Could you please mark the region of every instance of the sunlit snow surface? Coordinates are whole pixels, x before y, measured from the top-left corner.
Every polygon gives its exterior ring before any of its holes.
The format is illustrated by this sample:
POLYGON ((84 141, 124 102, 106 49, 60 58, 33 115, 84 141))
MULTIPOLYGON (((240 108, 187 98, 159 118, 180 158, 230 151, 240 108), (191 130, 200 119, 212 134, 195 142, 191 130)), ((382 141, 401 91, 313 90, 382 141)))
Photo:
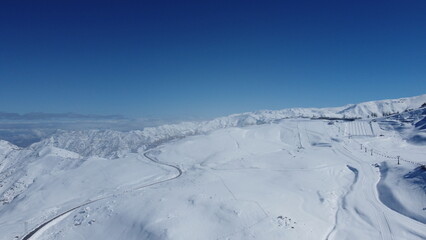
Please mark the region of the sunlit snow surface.
MULTIPOLYGON (((109 158, 121 157, 128 152, 139 152, 163 142, 191 135, 196 135, 208 133, 215 130, 232 127, 242 127, 253 125, 272 123, 285 119, 292 118, 319 118, 323 117, 340 118, 372 118, 373 116, 380 117, 388 114, 407 111, 407 110, 419 108, 422 104, 426 103, 426 94, 415 97, 375 101, 347 105, 342 107, 328 108, 296 108, 271 111, 267 110, 237 114, 217 118, 209 121, 193 122, 184 122, 176 124, 168 124, 155 127, 148 127, 141 130, 135 130, 126 132, 110 130, 78 130, 60 131, 48 138, 38 143, 33 144, 31 148, 35 150, 42 148, 49 145, 75 152, 83 156, 97 156, 109 158)), ((420 133, 420 139, 426 133, 420 133)))
POLYGON ((2 156, 0 195, 4 204, 0 206, 0 239, 18 239, 46 221, 68 210, 92 200, 102 199, 78 208, 48 224, 31 239, 269 239, 426 239, 426 216, 425 171, 414 164, 425 161, 426 148, 408 143, 393 131, 382 130, 375 122, 361 120, 349 122, 297 119, 286 119, 269 124, 221 129, 205 134, 168 142, 148 151, 149 156, 161 162, 177 166, 184 172, 181 177, 145 188, 147 184, 159 182, 177 175, 176 169, 150 161, 141 153, 124 153, 118 158, 84 157, 78 154, 50 146, 39 147, 34 150, 20 150, 1 141, 2 156), (402 162, 398 166, 396 160, 387 157, 398 155, 413 162, 402 162))

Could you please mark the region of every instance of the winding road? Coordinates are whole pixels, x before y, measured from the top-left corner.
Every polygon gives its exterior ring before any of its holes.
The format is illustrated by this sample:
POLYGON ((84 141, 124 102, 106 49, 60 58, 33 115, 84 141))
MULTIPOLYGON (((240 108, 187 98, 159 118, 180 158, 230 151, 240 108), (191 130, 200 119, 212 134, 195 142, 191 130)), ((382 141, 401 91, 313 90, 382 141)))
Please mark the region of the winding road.
MULTIPOLYGON (((331 150, 336 154, 338 158, 343 160, 346 168, 345 171, 349 170, 349 177, 353 176, 347 189, 343 192, 338 201, 333 225, 328 232, 324 239, 344 239, 349 236, 355 239, 361 239, 364 235, 376 239, 389 240, 398 239, 398 233, 394 230, 393 234, 390 224, 395 224, 394 220, 397 213, 382 203, 378 197, 377 186, 379 175, 372 166, 375 160, 362 153, 358 153, 356 150, 359 145, 357 142, 351 139, 330 143, 331 150), (360 202, 360 195, 364 200, 360 202)), ((72 212, 77 209, 98 201, 116 196, 117 194, 110 194, 106 196, 100 196, 58 214, 42 223, 32 230, 24 235, 20 240, 25 240, 34 239, 55 224, 65 218, 72 212)), ((296 130, 294 138, 298 151, 308 150, 312 146, 319 146, 314 137, 322 133, 307 131, 305 122, 296 122, 296 130)), ((159 161, 154 157, 150 156, 151 150, 143 153, 143 157, 156 164, 171 168, 175 174, 165 179, 132 188, 121 192, 118 195, 122 195, 156 185, 177 179, 184 173, 179 166, 159 161)), ((343 134, 339 128, 339 135, 344 139, 345 135, 350 136, 354 135, 368 137, 374 134, 372 127, 365 122, 359 123, 355 122, 345 127, 350 129, 354 132, 350 132, 346 129, 343 134)), ((234 200, 243 201, 249 200, 237 198, 221 177, 217 174, 224 186, 231 194, 234 200)), ((293 168, 291 169, 274 169, 274 171, 306 171, 306 168, 293 168)), ((265 214, 265 218, 260 221, 267 219, 268 214, 258 202, 255 202, 262 210, 265 214)), ((211 168, 214 170, 222 170, 233 171, 234 169, 211 168)), ((236 138, 235 141, 236 149, 240 149, 240 145, 236 138)), ((259 168, 251 168, 241 169, 237 170, 259 170, 259 168)), ((330 165, 314 168, 315 169, 330 167, 330 165)), ((411 225, 416 223, 409 222, 411 225)))
MULTIPOLYGON (((77 209, 95 202, 116 196, 118 194, 110 194, 110 195, 97 198, 84 203, 67 210, 61 213, 42 223, 38 226, 29 232, 24 235, 20 240, 29 240, 37 234, 48 228, 57 220, 61 220, 61 217, 66 217, 68 214, 77 209)), ((184 172, 177 166, 159 161, 156 159, 148 155, 149 150, 142 155, 147 159, 157 164, 173 168, 177 171, 177 174, 170 178, 140 186, 131 189, 131 191, 134 191, 146 188, 151 186, 156 185, 173 180, 180 177, 184 172)), ((126 190, 119 195, 123 195, 130 192, 129 190, 126 190)))

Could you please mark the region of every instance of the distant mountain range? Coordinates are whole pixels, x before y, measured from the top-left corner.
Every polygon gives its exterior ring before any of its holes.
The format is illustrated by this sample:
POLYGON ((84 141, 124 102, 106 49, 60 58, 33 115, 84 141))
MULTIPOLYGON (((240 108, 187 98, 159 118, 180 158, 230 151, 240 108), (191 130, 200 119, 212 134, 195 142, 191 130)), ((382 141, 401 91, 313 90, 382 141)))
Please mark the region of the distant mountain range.
POLYGON ((48 138, 38 143, 32 145, 33 148, 42 148, 45 146, 52 146, 69 150, 80 154, 84 156, 97 156, 111 158, 119 157, 123 153, 141 151, 149 147, 171 139, 181 138, 186 136, 202 134, 218 129, 232 127, 239 127, 269 123, 283 119, 294 118, 339 118, 343 119, 348 118, 371 118, 389 116, 393 114, 401 113, 420 108, 426 101, 426 94, 420 96, 405 98, 387 100, 373 101, 356 104, 352 104, 341 107, 329 108, 297 108, 272 111, 267 110, 237 114, 235 114, 206 121, 185 122, 174 124, 167 124, 155 127, 147 127, 141 130, 134 130, 125 132, 113 130, 88 130, 66 131, 59 131, 48 138))

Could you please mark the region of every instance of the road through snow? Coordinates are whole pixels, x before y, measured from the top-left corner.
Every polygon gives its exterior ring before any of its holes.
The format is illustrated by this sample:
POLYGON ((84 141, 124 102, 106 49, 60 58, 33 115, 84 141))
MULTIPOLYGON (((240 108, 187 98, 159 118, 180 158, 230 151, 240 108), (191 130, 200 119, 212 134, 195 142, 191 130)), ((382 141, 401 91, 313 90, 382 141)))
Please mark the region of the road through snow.
POLYGON ((387 240, 410 239, 424 239, 424 225, 389 208, 379 200, 377 186, 381 176, 376 164, 384 160, 360 150, 358 141, 371 141, 374 133, 370 124, 366 121, 346 123, 297 119, 288 119, 275 124, 218 130, 206 135, 192 137, 162 145, 159 155, 152 156, 150 151, 143 154, 146 160, 173 170, 174 175, 161 176, 157 181, 133 187, 127 184, 128 189, 117 194, 109 193, 69 209, 44 222, 20 239, 25 240, 43 238, 47 235, 46 231, 52 226, 61 226, 72 211, 95 202, 117 195, 122 195, 179 178, 183 174, 181 169, 188 169, 179 181, 173 182, 166 188, 159 188, 142 198, 128 198, 117 204, 116 212, 121 213, 84 232, 80 228, 78 234, 85 233, 87 238, 100 237, 91 233, 92 229, 105 230, 109 227, 117 227, 118 231, 105 231, 104 237, 111 233, 133 232, 128 239, 139 239, 143 236, 148 239, 303 239, 325 239, 329 240, 352 239, 378 239, 387 240), (167 159, 179 159, 179 167, 173 163, 166 163, 167 159), (144 236, 142 230, 148 232, 144 236), (341 131, 342 125, 346 131, 341 131))
MULTIPOLYGON (((37 239, 45 230, 54 225, 51 223, 56 223, 63 219, 67 216, 73 211, 81 207, 86 206, 92 203, 112 197, 117 195, 116 193, 101 197, 89 201, 74 207, 61 213, 42 223, 37 227, 22 237, 21 240, 37 239)), ((142 189, 148 187, 166 182, 171 181, 181 176, 183 172, 179 167, 171 164, 161 162, 152 157, 148 156, 149 151, 143 154, 144 157, 153 162, 157 164, 173 168, 177 171, 177 174, 170 178, 169 178, 151 183, 136 187, 130 190, 127 190, 118 195, 129 193, 130 191, 134 191, 142 189)))

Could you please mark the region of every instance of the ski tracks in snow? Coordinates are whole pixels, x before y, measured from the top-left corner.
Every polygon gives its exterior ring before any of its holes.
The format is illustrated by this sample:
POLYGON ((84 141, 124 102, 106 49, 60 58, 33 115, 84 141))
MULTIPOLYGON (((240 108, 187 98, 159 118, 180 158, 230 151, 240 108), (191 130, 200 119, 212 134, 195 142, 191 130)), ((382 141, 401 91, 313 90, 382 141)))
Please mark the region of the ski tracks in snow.
MULTIPOLYGON (((393 240, 392 232, 387 218, 383 209, 385 206, 379 201, 375 189, 378 180, 374 178, 375 174, 369 163, 362 160, 353 155, 351 151, 344 146, 336 148, 338 152, 346 157, 349 161, 351 166, 346 166, 355 174, 355 179, 347 193, 343 196, 340 208, 336 214, 336 219, 340 217, 345 218, 351 221, 358 220, 361 220, 361 225, 368 225, 376 229, 375 225, 377 225, 380 236, 382 240, 393 240), (363 205, 366 207, 370 206, 371 209, 363 209, 363 206, 358 207, 356 195, 360 196, 364 196, 369 205, 363 205), (363 212, 366 212, 372 213, 368 210, 373 210, 375 219, 374 223, 370 218, 371 217, 363 212), (346 201, 352 201, 354 208, 347 208, 346 201), (351 199, 351 195, 355 195, 353 199, 351 199), (357 219, 353 218, 357 216, 357 219)), ((336 221, 336 225, 328 235, 326 239, 335 239, 331 237, 342 228, 347 227, 347 221, 336 221)))
POLYGON ((354 120, 356 121, 345 122, 343 123, 344 127, 344 132, 346 136, 375 136, 374 129, 373 131, 372 123, 369 121, 360 121, 354 120))

